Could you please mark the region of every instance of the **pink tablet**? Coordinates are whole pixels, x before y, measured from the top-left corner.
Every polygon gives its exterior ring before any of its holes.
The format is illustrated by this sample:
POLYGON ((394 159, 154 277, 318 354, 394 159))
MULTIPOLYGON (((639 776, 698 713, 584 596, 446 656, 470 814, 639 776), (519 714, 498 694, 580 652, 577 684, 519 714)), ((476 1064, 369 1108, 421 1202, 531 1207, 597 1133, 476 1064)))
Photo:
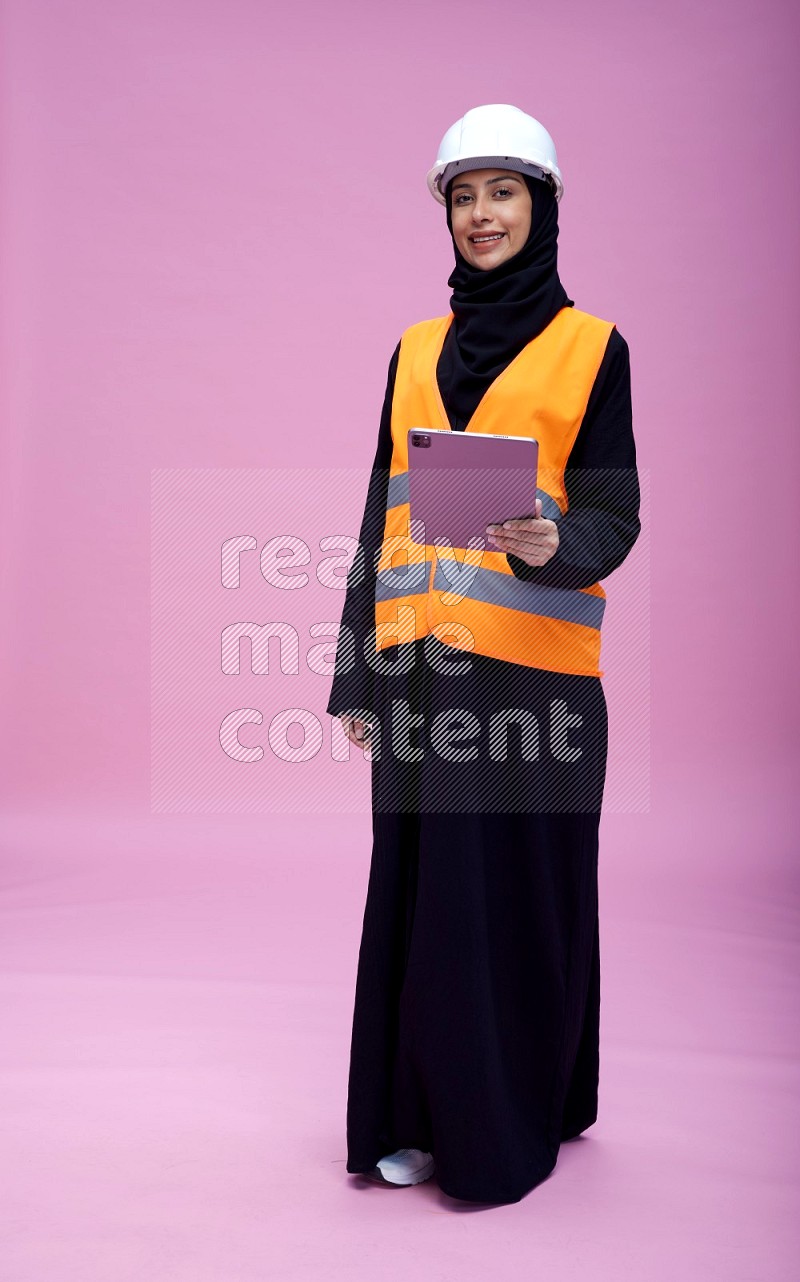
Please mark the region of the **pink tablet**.
POLYGON ((486 535, 486 526, 510 519, 534 516, 537 491, 538 442, 531 438, 439 429, 413 428, 408 431, 409 496, 412 539, 419 543, 449 542, 455 548, 477 547, 477 539, 490 550, 495 548, 486 535))

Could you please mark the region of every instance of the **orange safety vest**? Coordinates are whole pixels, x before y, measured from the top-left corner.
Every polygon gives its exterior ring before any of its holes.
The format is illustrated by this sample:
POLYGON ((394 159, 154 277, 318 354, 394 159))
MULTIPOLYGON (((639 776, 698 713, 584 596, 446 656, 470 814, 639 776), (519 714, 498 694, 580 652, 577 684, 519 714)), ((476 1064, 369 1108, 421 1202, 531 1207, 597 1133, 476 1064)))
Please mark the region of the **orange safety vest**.
MULTIPOLYGON (((411 536, 409 500, 407 432, 413 427, 451 430, 435 375, 446 332, 453 319, 453 314, 412 325, 402 335, 393 397, 391 427, 393 444, 383 541, 377 568, 375 603, 376 651, 433 634, 445 645, 522 665, 578 675, 600 676, 600 632, 606 593, 599 583, 580 589, 542 586, 516 578, 503 551, 487 548, 463 550, 415 542, 411 536), (474 568, 459 574, 458 567, 446 567, 448 558, 474 568)), ((614 324, 572 307, 564 307, 537 337, 528 343, 489 386, 464 430, 534 437, 539 443, 537 495, 542 501, 542 516, 556 521, 568 510, 564 471, 614 324)))

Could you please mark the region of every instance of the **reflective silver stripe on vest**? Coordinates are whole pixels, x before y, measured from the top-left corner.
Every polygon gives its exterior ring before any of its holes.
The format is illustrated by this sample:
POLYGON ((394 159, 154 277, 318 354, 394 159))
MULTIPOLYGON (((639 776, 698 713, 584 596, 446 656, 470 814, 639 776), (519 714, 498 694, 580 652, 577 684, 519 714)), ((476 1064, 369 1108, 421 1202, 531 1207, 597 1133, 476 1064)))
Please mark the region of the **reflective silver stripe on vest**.
POLYGON ((387 501, 387 508, 399 506, 408 502, 409 498, 408 471, 389 477, 387 501))
MULTIPOLYGON (((454 582, 449 581, 440 562, 434 572, 433 589, 454 592, 463 598, 583 625, 600 630, 606 602, 604 598, 576 590, 537 585, 517 579, 515 575, 479 567, 473 577, 464 574, 465 591, 461 591, 460 575, 454 582)), ((457 612, 458 605, 451 607, 457 612)))
POLYGON ((375 601, 389 600, 409 595, 416 595, 426 593, 433 559, 428 559, 423 562, 418 562, 388 567, 378 572, 376 578, 375 601))
MULTIPOLYGON (((387 509, 409 503, 409 490, 408 471, 389 477, 387 497, 387 509)), ((557 521, 562 514, 555 500, 541 489, 537 488, 536 495, 542 502, 542 516, 546 519, 557 521)))

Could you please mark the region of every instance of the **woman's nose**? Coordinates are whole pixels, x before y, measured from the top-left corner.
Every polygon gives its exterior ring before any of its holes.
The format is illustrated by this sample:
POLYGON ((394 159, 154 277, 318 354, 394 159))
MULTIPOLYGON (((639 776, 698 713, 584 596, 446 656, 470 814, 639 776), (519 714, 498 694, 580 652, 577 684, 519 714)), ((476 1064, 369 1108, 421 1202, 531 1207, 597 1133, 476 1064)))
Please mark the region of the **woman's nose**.
POLYGON ((482 223, 484 219, 491 218, 491 211, 488 207, 488 197, 484 195, 476 196, 476 202, 472 207, 472 214, 473 222, 482 223))

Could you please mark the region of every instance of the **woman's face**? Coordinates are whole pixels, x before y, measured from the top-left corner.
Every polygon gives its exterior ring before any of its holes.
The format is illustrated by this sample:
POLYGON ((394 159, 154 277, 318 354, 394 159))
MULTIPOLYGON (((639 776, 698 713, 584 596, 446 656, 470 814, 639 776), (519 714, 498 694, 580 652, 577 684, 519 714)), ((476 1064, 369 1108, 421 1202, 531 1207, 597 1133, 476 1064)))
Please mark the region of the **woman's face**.
POLYGON ((451 194, 451 219, 453 236, 460 253, 474 267, 487 270, 495 267, 518 252, 526 244, 531 224, 532 201, 530 192, 521 174, 497 169, 477 169, 455 175, 449 187, 451 194))

